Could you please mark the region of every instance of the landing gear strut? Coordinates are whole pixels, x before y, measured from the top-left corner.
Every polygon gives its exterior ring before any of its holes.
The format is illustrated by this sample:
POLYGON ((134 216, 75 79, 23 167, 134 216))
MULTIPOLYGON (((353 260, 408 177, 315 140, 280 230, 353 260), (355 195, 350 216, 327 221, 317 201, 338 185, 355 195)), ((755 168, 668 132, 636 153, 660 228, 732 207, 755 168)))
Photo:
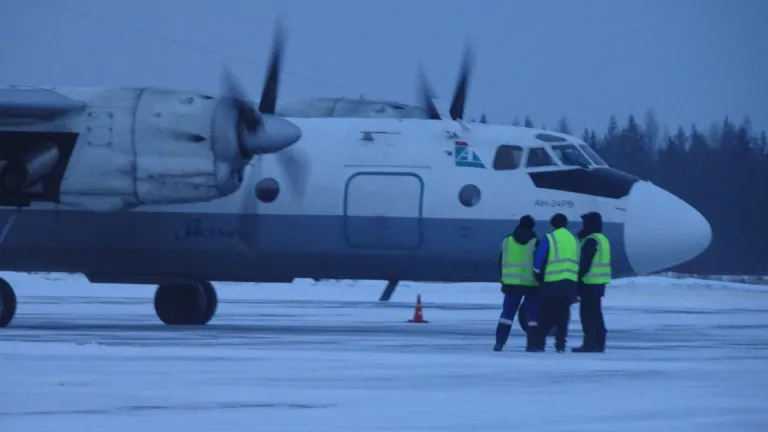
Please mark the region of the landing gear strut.
POLYGON ((154 300, 155 311, 162 322, 168 325, 205 325, 211 320, 216 311, 218 301, 215 289, 209 281, 194 281, 190 282, 158 285, 154 300))
POLYGON ((16 312, 17 300, 15 293, 11 285, 4 279, 0 278, 0 327, 7 327, 11 322, 16 312))

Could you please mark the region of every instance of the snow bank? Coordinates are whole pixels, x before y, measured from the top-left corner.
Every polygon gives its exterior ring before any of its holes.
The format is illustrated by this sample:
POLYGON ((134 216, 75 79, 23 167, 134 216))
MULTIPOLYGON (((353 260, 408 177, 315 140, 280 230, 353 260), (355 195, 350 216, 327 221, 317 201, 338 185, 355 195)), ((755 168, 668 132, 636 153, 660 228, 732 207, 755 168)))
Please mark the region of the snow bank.
POLYGON ((660 273, 661 276, 677 279, 697 279, 727 282, 731 282, 760 285, 768 285, 768 276, 746 275, 698 275, 682 273, 669 272, 660 273))

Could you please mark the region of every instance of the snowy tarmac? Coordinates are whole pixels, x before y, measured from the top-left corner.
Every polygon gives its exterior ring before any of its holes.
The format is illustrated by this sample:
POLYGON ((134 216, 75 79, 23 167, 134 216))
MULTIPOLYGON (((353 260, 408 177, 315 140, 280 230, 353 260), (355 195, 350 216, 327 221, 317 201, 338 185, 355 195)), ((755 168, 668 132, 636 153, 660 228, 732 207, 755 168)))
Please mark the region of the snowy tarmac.
MULTIPOLYGON (((8 274, 2 276, 15 286, 20 305, 13 326, 0 330, 0 429, 4 432, 70 431, 314 431, 638 431, 767 431, 768 419, 768 287, 652 277, 616 281, 604 301, 609 332, 606 354, 555 354, 550 337, 547 353, 523 353, 524 338, 516 323, 504 353, 491 352, 501 297, 498 286, 479 284, 401 284, 389 304, 377 302, 384 282, 298 281, 292 284, 216 284, 220 300, 217 315, 207 327, 194 329, 165 327, 155 316, 152 303, 153 286, 91 285, 80 276, 8 274), (422 294, 426 324, 408 324, 417 293, 422 294)), ((574 305, 568 346, 581 344, 578 307, 574 305)))

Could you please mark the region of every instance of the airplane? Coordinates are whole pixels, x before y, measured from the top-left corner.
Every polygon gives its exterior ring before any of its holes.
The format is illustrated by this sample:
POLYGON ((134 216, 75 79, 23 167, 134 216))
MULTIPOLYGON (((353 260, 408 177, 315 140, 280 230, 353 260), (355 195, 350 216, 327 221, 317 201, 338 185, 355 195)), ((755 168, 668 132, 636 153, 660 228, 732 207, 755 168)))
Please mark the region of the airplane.
MULTIPOLYGON (((499 282, 497 265, 500 243, 525 213, 534 216, 540 234, 549 230, 549 217, 558 212, 568 216, 574 234, 580 227, 580 214, 598 210, 604 218, 604 232, 611 242, 614 278, 653 273, 694 258, 708 247, 712 234, 708 221, 686 202, 654 184, 613 168, 579 138, 542 129, 464 122, 471 58, 466 54, 448 114, 439 110, 425 76, 421 74, 420 105, 341 97, 316 97, 277 105, 284 36, 278 26, 258 106, 250 100, 233 74, 225 66, 222 95, 153 87, 117 88, 33 87, 11 86, 0 88, 0 271, 83 273, 91 283, 157 284, 153 305, 160 321, 167 325, 205 325, 215 316, 218 300, 212 281, 259 282, 290 282, 297 278, 379 280, 388 282, 379 300, 388 301, 399 281, 499 282)), ((0 326, 10 326, 18 307, 14 288, 0 278, 0 326)))

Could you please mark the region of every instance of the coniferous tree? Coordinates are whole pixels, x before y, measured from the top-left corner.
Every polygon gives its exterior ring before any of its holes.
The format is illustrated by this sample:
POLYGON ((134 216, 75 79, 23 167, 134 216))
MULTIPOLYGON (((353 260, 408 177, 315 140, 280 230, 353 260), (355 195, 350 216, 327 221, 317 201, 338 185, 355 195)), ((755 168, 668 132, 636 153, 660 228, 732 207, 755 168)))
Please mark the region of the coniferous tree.
POLYGON ((650 109, 645 112, 644 117, 644 123, 643 127, 648 145, 655 151, 659 147, 660 133, 660 127, 653 110, 650 109))
POLYGON ((609 140, 611 139, 617 134, 618 130, 618 124, 615 115, 612 114, 609 119, 609 121, 607 133, 607 137, 609 140))
POLYGON ((677 127, 674 134, 670 134, 667 128, 660 135, 658 123, 651 110, 643 117, 643 126, 639 125, 634 116, 629 116, 625 125, 620 128, 614 116, 610 116, 605 135, 601 139, 595 131, 585 130, 581 138, 591 146, 613 167, 652 181, 689 203, 707 218, 712 228, 713 238, 709 248, 697 257, 670 270, 702 274, 768 274, 768 261, 765 256, 768 233, 764 223, 768 218, 768 140, 764 131, 757 133, 748 117, 737 127, 728 117, 709 126, 705 133, 693 125, 688 134, 683 127, 677 127))
POLYGON ((531 117, 526 116, 524 119, 523 127, 532 128, 534 127, 533 121, 529 118, 531 117))
MULTIPOLYGON (((693 124, 689 128, 661 126, 653 110, 647 110, 643 115, 641 124, 634 115, 628 116, 625 123, 620 125, 615 116, 610 115, 605 132, 586 127, 580 134, 582 140, 597 152, 612 167, 651 181, 686 201, 704 215, 712 227, 713 239, 708 249, 702 255, 668 270, 699 274, 768 274, 768 260, 766 256, 768 233, 764 223, 768 218, 768 139, 764 130, 758 132, 748 116, 737 125, 727 117, 709 124, 702 129, 693 124)), ((555 129, 571 134, 566 117, 560 117, 555 129)), ((533 128, 534 123, 529 116, 524 116, 523 126, 533 128)), ((516 117, 513 124, 520 125, 520 120, 516 117)))
POLYGON ((571 129, 565 116, 561 116, 558 121, 556 126, 555 131, 566 134, 570 135, 572 134, 571 129))
POLYGON ((768 139, 766 135, 765 131, 762 131, 758 142, 757 149, 758 154, 763 156, 764 158, 768 152, 768 139))
POLYGON ((595 131, 593 130, 590 132, 588 144, 594 150, 596 150, 598 146, 598 139, 595 131))

